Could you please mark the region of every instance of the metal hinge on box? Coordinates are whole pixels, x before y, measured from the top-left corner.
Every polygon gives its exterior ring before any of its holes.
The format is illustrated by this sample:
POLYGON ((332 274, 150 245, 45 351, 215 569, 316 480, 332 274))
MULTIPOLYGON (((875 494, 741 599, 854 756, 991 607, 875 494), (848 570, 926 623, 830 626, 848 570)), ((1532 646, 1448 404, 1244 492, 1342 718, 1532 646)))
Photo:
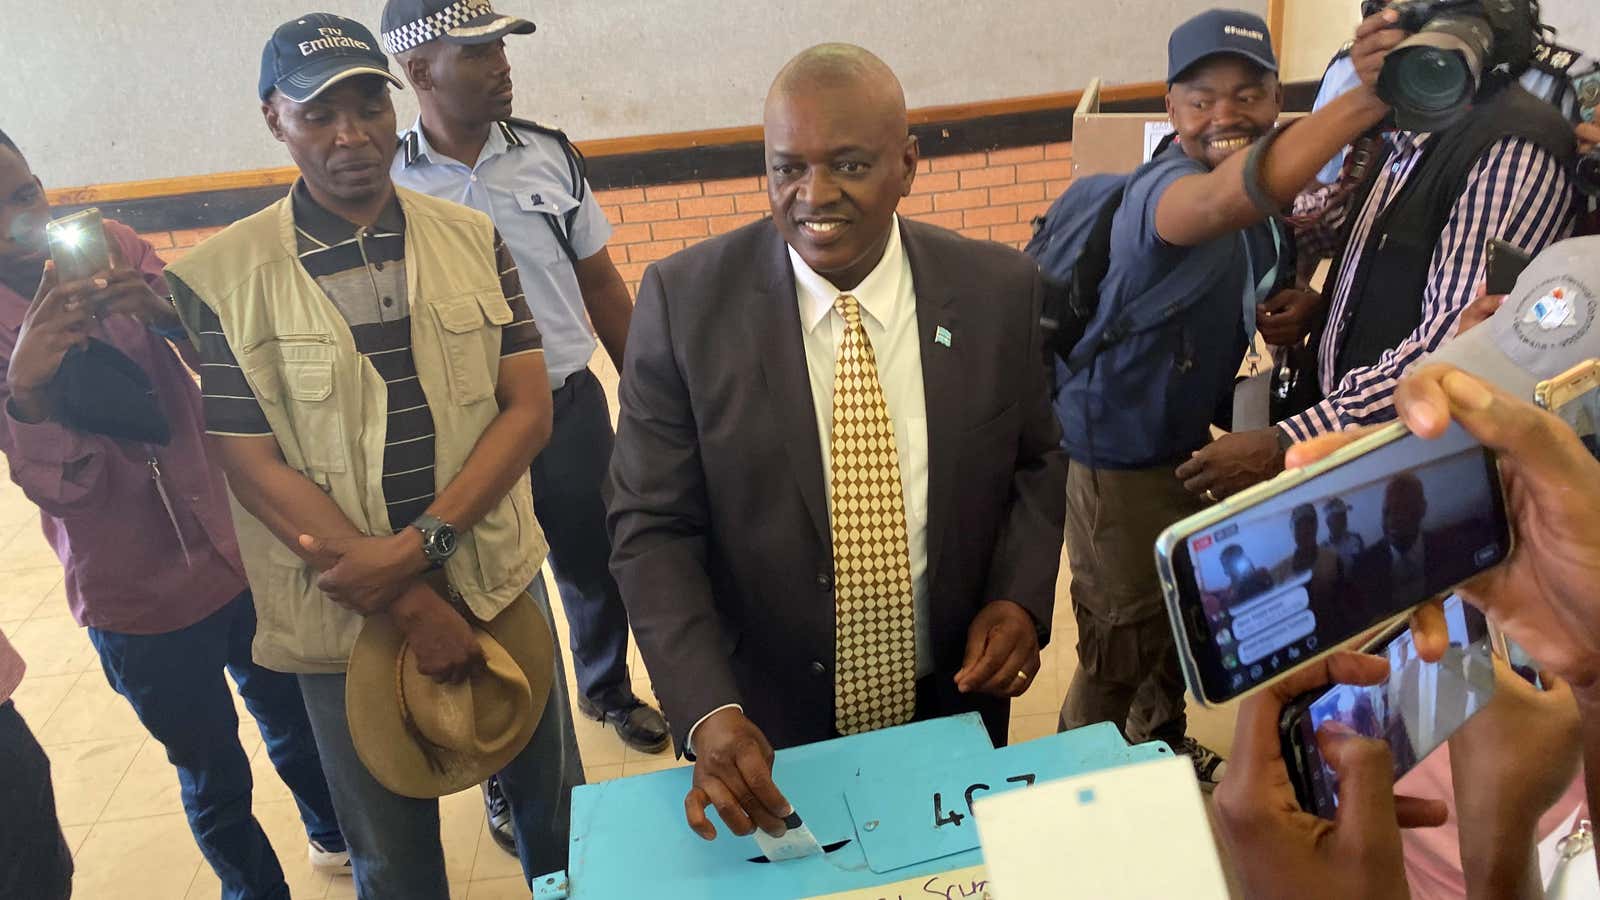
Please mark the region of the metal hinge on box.
POLYGON ((533 900, 567 900, 569 893, 569 886, 567 872, 563 870, 534 878, 530 885, 532 892, 533 900))

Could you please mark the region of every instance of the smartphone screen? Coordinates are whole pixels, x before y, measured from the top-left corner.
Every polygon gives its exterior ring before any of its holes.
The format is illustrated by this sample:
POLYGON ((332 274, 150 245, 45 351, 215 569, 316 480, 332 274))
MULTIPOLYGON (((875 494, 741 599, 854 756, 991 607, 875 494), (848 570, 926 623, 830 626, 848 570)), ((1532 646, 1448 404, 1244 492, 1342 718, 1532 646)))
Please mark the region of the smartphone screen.
POLYGON ((98 209, 92 208, 48 223, 46 227, 47 239, 60 282, 86 279, 111 267, 110 251, 102 217, 98 209))
POLYGON ((1338 684, 1309 702, 1298 723, 1298 741, 1303 758, 1298 762, 1313 811, 1330 819, 1337 806, 1338 778, 1319 753, 1314 735, 1326 722, 1337 721, 1364 736, 1387 741, 1394 758, 1396 780, 1409 771, 1493 698, 1495 684, 1492 647, 1487 623, 1482 614, 1453 595, 1443 605, 1449 633, 1449 647, 1440 663, 1426 663, 1419 658, 1409 628, 1403 628, 1371 653, 1389 658, 1390 676, 1385 684, 1367 687, 1338 684))
POLYGON ((1208 702, 1229 701, 1501 561, 1511 546, 1494 457, 1456 424, 1438 440, 1424 440, 1408 435, 1385 443, 1185 536, 1171 554, 1176 594, 1175 626, 1183 631, 1194 692, 1208 702))

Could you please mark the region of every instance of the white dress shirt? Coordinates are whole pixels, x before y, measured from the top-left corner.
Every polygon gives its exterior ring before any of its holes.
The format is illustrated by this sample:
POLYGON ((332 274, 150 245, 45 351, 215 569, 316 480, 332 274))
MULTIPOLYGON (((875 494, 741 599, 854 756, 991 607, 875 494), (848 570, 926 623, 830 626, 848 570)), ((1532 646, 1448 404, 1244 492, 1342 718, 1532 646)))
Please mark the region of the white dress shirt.
MULTIPOLYGON (((847 324, 833 306, 841 292, 855 296, 867 337, 872 347, 880 382, 893 426, 903 490, 916 625, 917 678, 928 676, 933 670, 927 585, 928 468, 927 422, 915 290, 909 261, 904 252, 897 216, 892 224, 890 240, 879 263, 855 289, 843 292, 809 267, 791 246, 788 253, 794 272, 798 307, 830 513, 832 508, 831 455, 835 362, 847 324)), ((703 716, 688 733, 692 753, 694 731, 711 715, 736 705, 731 703, 703 716)))

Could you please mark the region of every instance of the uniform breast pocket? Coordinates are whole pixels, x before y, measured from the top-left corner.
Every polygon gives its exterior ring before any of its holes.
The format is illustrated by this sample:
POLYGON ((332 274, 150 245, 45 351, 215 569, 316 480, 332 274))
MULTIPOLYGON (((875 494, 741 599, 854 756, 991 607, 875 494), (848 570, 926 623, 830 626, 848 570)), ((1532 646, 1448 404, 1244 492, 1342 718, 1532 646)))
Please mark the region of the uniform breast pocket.
POLYGON ((482 292, 433 302, 430 306, 439 326, 443 354, 446 360, 452 399, 459 405, 469 405, 493 398, 498 369, 500 329, 512 321, 513 315, 504 297, 498 293, 482 292))
POLYGON ((348 452, 345 423, 336 386, 334 358, 336 349, 327 335, 283 336, 253 349, 246 357, 246 377, 263 405, 280 405, 292 428, 304 468, 315 472, 336 473, 348 470, 348 452))
POLYGON ((562 192, 531 190, 524 188, 516 196, 517 204, 526 220, 524 233, 528 238, 518 250, 530 256, 535 264, 546 266, 569 263, 564 243, 571 240, 567 230, 566 215, 578 206, 577 201, 562 192))

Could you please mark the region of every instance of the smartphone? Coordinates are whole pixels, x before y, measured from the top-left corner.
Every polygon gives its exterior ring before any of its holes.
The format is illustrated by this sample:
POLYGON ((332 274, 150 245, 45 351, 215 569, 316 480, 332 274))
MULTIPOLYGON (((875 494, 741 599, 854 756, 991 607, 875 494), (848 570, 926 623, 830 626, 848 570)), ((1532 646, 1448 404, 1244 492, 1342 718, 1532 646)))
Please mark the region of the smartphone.
POLYGON ((1454 423, 1439 440, 1421 440, 1397 423, 1353 443, 1308 468, 1285 473, 1172 526, 1157 540, 1156 561, 1184 674, 1190 690, 1202 705, 1215 705, 1244 696, 1503 560, 1511 548, 1511 537, 1494 456, 1454 423))
POLYGON ((1402 625, 1376 640, 1366 651, 1389 659, 1391 675, 1385 684, 1373 686, 1335 685, 1304 693, 1287 704, 1279 724, 1283 754, 1301 807, 1330 820, 1337 809, 1338 781, 1333 769, 1324 761, 1316 741, 1316 732, 1328 721, 1338 721, 1361 735, 1387 741, 1394 758, 1396 780, 1412 769, 1493 698, 1495 687, 1493 642, 1484 616, 1453 594, 1444 605, 1450 645, 1440 663, 1426 663, 1418 657, 1409 627, 1402 625))
POLYGON ((60 282, 85 279, 111 268, 110 247, 99 208, 90 208, 49 222, 46 226, 47 240, 60 282))
POLYGON ((1572 427, 1591 454, 1600 460, 1600 440, 1597 436, 1597 425, 1600 421, 1600 359, 1590 359, 1547 381, 1539 383, 1535 390, 1536 403, 1566 421, 1572 427))
POLYGON ((1507 295, 1513 292, 1518 278, 1532 261, 1532 256, 1517 246, 1498 238, 1491 238, 1486 245, 1486 293, 1490 295, 1507 295))

